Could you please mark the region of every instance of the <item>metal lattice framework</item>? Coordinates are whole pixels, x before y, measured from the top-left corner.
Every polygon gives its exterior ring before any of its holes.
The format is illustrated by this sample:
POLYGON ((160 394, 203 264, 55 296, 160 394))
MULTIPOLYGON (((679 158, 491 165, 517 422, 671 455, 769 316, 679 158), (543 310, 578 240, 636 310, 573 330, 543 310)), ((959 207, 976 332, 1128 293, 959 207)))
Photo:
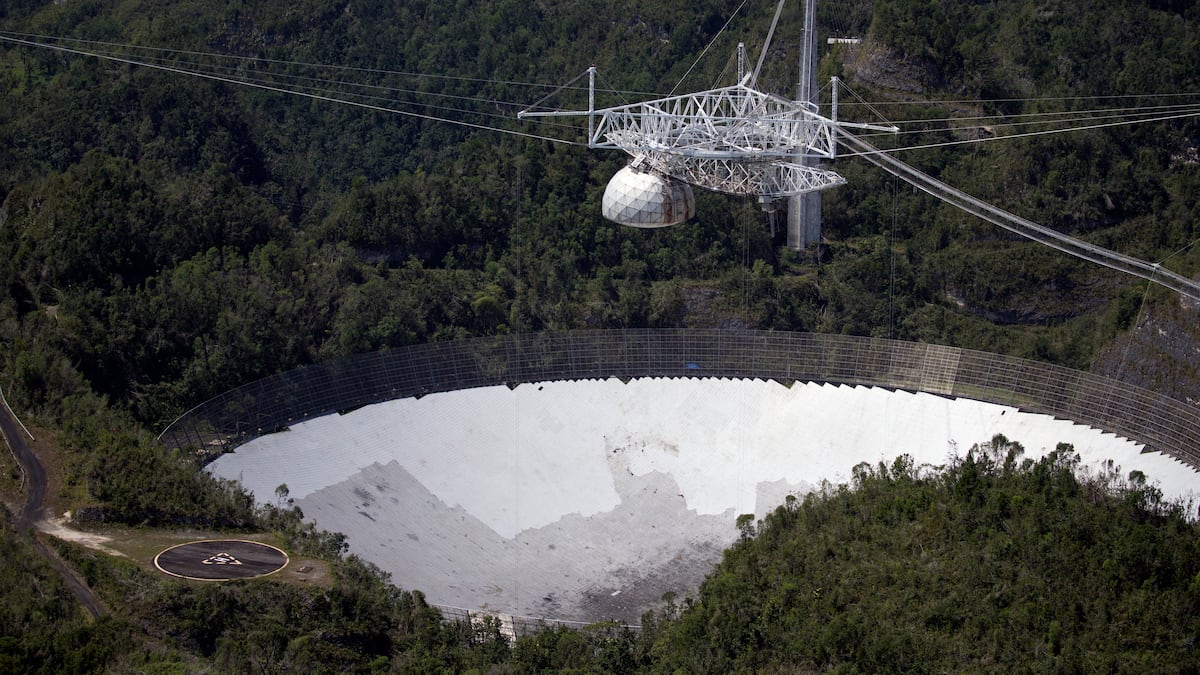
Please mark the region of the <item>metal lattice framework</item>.
POLYGON ((814 153, 826 157, 833 157, 835 139, 829 121, 807 110, 804 105, 753 89, 743 83, 713 90, 663 98, 595 111, 601 117, 589 140, 593 148, 620 148, 634 155, 651 152, 662 152, 684 156, 757 159, 786 158, 801 153, 814 153))
MULTIPOLYGON (((802 164, 802 158, 835 158, 837 122, 814 113, 807 105, 760 91, 749 85, 752 76, 747 75, 736 85, 602 109, 582 111, 522 112, 521 117, 558 116, 587 116, 589 120, 589 148, 620 149, 634 157, 634 166, 642 166, 703 188, 729 194, 775 199, 833 187, 847 182, 837 172, 802 164)), ((594 92, 594 68, 589 71, 594 92)))
POLYGON ((1132 385, 1089 373, 1012 357, 945 346, 850 336, 790 332, 699 329, 627 329, 537 333, 426 344, 358 355, 301 368, 251 383, 210 400, 179 418, 159 436, 168 447, 193 449, 210 458, 300 421, 389 400, 468 388, 530 382, 618 377, 761 378, 785 382, 822 382, 885 387, 985 401, 1072 420, 1126 437, 1200 469, 1200 407, 1132 385))
MULTIPOLYGON (((587 116, 589 147, 621 149, 634 157, 631 166, 716 192, 757 197, 764 203, 845 184, 845 179, 834 171, 810 165, 837 158, 837 143, 842 143, 881 168, 937 198, 995 224, 1079 258, 1152 281, 1194 299, 1200 300, 1200 283, 1161 266, 1109 250, 1037 224, 965 194, 918 171, 848 132, 855 129, 897 132, 898 128, 838 121, 838 78, 833 77, 831 117, 823 117, 809 101, 807 58, 802 61, 799 100, 791 101, 753 88, 768 50, 764 44, 757 69, 745 75, 743 44, 738 47, 738 81, 736 85, 604 109, 595 109, 595 66, 589 69, 589 102, 587 111, 522 111, 517 117, 587 116)), ((805 51, 812 54, 815 2, 810 0, 805 13, 805 51)), ((769 44, 785 0, 780 1, 765 44, 769 44)), ((642 226, 645 221, 619 223, 642 226)), ((653 226, 675 224, 664 221, 653 226)))
MULTIPOLYGON (((820 160, 836 158, 838 129, 851 128, 897 131, 892 127, 837 122, 836 82, 832 118, 820 116, 808 93, 807 67, 802 67, 799 100, 789 100, 754 88, 785 2, 780 0, 755 70, 746 73, 744 44, 739 44, 737 81, 734 85, 602 109, 595 109, 595 66, 589 68, 589 102, 587 111, 522 111, 517 117, 588 116, 588 147, 623 150, 634 158, 631 164, 702 188, 733 195, 752 196, 767 202, 843 185, 846 180, 834 171, 814 166, 820 160)), ((815 3, 810 0, 805 11, 805 54, 815 53, 813 39, 815 31, 815 3)))

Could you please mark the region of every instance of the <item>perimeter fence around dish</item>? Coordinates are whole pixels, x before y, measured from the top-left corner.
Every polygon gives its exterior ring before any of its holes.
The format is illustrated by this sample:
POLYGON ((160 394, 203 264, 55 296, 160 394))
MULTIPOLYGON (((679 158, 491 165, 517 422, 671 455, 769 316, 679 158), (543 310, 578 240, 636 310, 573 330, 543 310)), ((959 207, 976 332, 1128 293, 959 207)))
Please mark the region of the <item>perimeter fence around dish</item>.
POLYGON ((277 432, 304 421, 395 399, 478 387, 552 381, 616 378, 739 378, 773 380, 783 383, 808 382, 870 386, 979 400, 1073 421, 1125 437, 1200 469, 1200 408, 1142 388, 1089 373, 1023 359, 951 347, 874 338, 807 333, 708 329, 630 329, 533 333, 424 344, 363 354, 295 369, 239 387, 199 405, 176 420, 159 437, 165 446, 197 452, 207 461, 261 435, 277 432))

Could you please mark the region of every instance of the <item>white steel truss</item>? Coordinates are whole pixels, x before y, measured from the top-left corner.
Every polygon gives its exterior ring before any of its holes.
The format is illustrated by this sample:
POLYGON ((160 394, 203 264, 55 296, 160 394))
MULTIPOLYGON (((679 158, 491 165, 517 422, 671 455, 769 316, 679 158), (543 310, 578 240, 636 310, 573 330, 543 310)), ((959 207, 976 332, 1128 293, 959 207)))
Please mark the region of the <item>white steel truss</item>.
POLYGON ((799 104, 755 90, 741 83, 728 87, 594 111, 589 140, 590 148, 618 148, 650 165, 655 170, 703 188, 726 193, 772 199, 841 185, 846 181, 834 171, 806 166, 795 160, 805 155, 834 158, 835 140, 832 124, 799 104))
POLYGON ((619 148, 634 155, 653 152, 680 156, 755 161, 777 160, 808 154, 829 158, 834 156, 833 124, 799 104, 738 84, 729 87, 659 99, 595 111, 598 121, 588 142, 593 148, 619 148))
POLYGON ((756 196, 767 199, 828 188, 843 184, 846 180, 836 172, 786 161, 752 161, 721 158, 686 156, 660 152, 648 152, 635 156, 632 166, 644 167, 706 189, 735 195, 756 196))
POLYGON ((834 171, 802 164, 805 158, 835 159, 837 130, 846 125, 817 114, 804 102, 788 100, 750 87, 750 74, 731 86, 602 109, 593 108, 595 68, 591 68, 588 111, 523 111, 518 117, 587 116, 589 121, 588 147, 620 149, 634 157, 635 164, 709 190, 772 200, 845 184, 845 179, 834 171))

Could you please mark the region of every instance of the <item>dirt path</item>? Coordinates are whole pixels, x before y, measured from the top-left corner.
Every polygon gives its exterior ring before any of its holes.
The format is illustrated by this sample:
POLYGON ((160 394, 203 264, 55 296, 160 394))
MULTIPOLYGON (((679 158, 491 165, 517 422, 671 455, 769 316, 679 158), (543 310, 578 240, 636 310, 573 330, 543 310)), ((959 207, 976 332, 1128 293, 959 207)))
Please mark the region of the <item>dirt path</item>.
MULTIPOLYGON (((22 433, 22 427, 0 392, 0 431, 12 453, 25 472, 27 483, 27 500, 16 520, 16 528, 19 534, 29 534, 34 524, 41 520, 47 480, 44 467, 29 447, 22 433)), ((106 613, 103 606, 95 595, 56 554, 52 551, 33 533, 30 538, 34 547, 60 575, 77 599, 92 616, 97 618, 106 613)))

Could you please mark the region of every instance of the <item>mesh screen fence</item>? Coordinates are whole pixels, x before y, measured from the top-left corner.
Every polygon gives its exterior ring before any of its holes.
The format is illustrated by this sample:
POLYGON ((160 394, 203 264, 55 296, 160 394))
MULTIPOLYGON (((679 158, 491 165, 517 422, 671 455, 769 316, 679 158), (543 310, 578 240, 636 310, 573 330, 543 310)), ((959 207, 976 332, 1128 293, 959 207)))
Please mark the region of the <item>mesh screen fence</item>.
POLYGON ((629 329, 534 333, 425 344, 363 354, 304 367, 253 382, 215 397, 181 416, 159 436, 165 446, 197 452, 208 460, 262 435, 281 430, 297 422, 389 400, 476 387, 547 381, 609 378, 682 377, 749 378, 875 386, 986 401, 1071 420, 1125 437, 1200 469, 1200 408, 1126 383, 1080 371, 1007 356, 943 346, 864 337, 788 332, 705 329, 629 329))

